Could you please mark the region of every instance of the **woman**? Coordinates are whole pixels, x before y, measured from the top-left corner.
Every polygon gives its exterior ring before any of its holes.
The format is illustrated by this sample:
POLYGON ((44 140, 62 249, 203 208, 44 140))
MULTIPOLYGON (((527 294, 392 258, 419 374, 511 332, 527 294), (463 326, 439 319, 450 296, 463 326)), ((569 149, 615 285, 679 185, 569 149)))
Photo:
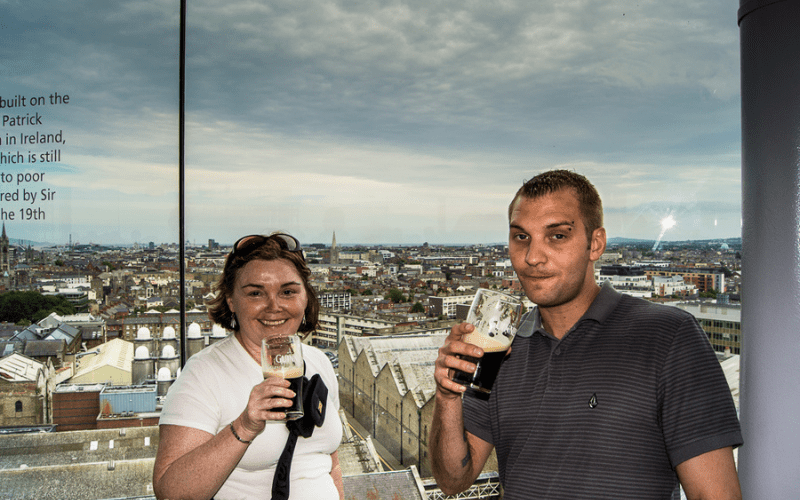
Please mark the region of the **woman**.
MULTIPOLYGON (((310 274, 297 239, 285 234, 247 236, 236 242, 217 285, 217 297, 208 304, 211 319, 235 333, 191 357, 167 396, 160 420, 160 441, 154 469, 154 489, 158 499, 234 499, 269 498, 276 464, 289 436, 282 409, 288 406, 293 395, 288 382, 279 378, 263 378, 260 362, 261 341, 265 338, 311 332, 317 326, 319 303, 309 281, 310 274)), ((330 361, 318 349, 303 345, 307 379, 318 373, 328 388, 326 417, 322 426, 315 429, 311 438, 298 438, 292 462, 290 482, 291 500, 307 499, 322 500, 344 498, 337 451, 342 436, 337 381, 330 361)))

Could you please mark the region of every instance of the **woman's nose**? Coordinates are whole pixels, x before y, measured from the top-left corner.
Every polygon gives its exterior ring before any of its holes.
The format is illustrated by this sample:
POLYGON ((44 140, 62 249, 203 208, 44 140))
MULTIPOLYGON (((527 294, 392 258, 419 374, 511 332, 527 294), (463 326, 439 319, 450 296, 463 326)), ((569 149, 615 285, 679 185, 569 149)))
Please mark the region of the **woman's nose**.
POLYGON ((279 309, 279 305, 278 301, 276 297, 270 294, 265 294, 264 298, 265 302, 265 308, 268 310, 275 310, 279 309))

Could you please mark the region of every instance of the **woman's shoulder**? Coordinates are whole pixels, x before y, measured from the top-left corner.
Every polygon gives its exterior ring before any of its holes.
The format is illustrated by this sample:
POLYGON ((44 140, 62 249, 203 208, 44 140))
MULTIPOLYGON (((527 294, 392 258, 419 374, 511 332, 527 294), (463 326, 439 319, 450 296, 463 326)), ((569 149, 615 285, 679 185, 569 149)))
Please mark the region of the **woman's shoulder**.
POLYGON ((247 367, 247 359, 246 354, 234 335, 231 335, 206 347, 189 358, 186 363, 184 370, 206 370, 213 367, 224 367, 224 369, 229 370, 234 368, 243 369, 247 367))
POLYGON ((332 364, 330 362, 330 361, 324 353, 318 348, 304 343, 303 348, 303 355, 306 361, 318 368, 332 364))
POLYGON ((232 348, 231 341, 235 341, 234 335, 230 335, 214 343, 210 344, 194 354, 187 359, 187 363, 192 360, 199 361, 209 357, 216 357, 232 348))
POLYGON ((303 343, 303 356, 313 356, 316 358, 322 357, 326 357, 321 349, 311 345, 303 343))
POLYGON ((306 373, 309 378, 318 372, 326 381, 326 383, 332 383, 336 381, 336 376, 331 362, 321 349, 305 344, 304 343, 303 353, 307 368, 306 373))

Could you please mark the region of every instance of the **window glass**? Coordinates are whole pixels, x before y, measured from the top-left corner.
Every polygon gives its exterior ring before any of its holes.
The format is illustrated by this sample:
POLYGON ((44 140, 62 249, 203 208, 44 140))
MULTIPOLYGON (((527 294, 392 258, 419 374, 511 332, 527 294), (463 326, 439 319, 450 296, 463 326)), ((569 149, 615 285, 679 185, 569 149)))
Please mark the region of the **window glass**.
MULTIPOLYGON (((736 298, 740 226, 740 151, 738 38, 735 6, 719 2, 370 2, 326 0, 258 3, 233 0, 223 4, 204 0, 190 4, 187 55, 187 234, 197 256, 246 234, 285 230, 311 248, 312 262, 333 263, 333 245, 338 245, 340 266, 379 248, 401 252, 404 244, 426 253, 428 245, 501 244, 507 241, 507 206, 522 181, 552 167, 576 170, 594 182, 603 198, 609 243, 606 263, 629 264, 658 261, 670 281, 676 268, 685 267, 685 283, 668 281, 652 294, 675 299, 700 291, 709 299, 724 290, 707 273, 691 275, 695 267, 727 268, 726 292, 736 298)), ((411 290, 413 279, 400 284, 406 297, 425 300, 435 281, 443 290, 466 273, 462 268, 439 273, 427 266, 416 269, 386 255, 396 267, 373 279, 354 267, 349 278, 321 269, 317 283, 329 292, 351 287, 353 304, 387 295, 398 270, 421 276, 419 290, 411 290)), ((354 374, 343 378, 343 405, 370 430, 381 404, 355 396, 354 374)), ((225 254, 217 250, 195 260, 198 271, 208 272, 225 254)), ((390 449, 400 441, 390 435, 385 444, 390 449)), ((414 302, 399 304, 405 314, 414 302)), ((504 260, 504 250, 491 257, 504 260)))
MULTIPOLYGON (((0 2, 0 219, 3 231, 0 240, 0 363, 22 378, 0 389, 3 399, 10 391, 24 394, 13 418, 3 418, 2 427, 56 424, 59 431, 155 424, 157 416, 134 421, 129 415, 156 410, 155 389, 141 397, 102 389, 107 381, 118 387, 155 381, 156 359, 166 357, 165 344, 177 345, 175 338, 160 342, 180 316, 166 312, 178 306, 178 95, 179 11, 177 2, 76 0, 68 2, 0 2), (137 344, 150 368, 138 374, 130 368, 137 332, 146 326, 151 341, 137 344)), ((169 356, 168 378, 178 374, 174 356, 169 356)), ((43 464, 64 459, 56 453, 44 453, 43 464)))
POLYGON ((740 232, 738 38, 734 6, 716 2, 623 2, 542 4, 527 2, 492 4, 453 2, 357 2, 323 1, 254 3, 193 2, 189 10, 188 77, 188 233, 193 242, 204 245, 209 238, 230 244, 238 235, 281 228, 295 233, 303 241, 330 244, 334 231, 339 244, 493 243, 506 240, 506 207, 518 185, 538 171, 556 167, 579 170, 596 183, 604 199, 609 237, 666 240, 738 238, 740 232))
MULTIPOLYGON (((298 237, 319 263, 336 240, 345 259, 377 246, 504 244, 507 239, 507 204, 521 183, 542 170, 561 167, 582 172, 594 182, 603 197, 610 249, 615 261, 656 260, 673 265, 736 267, 741 222, 738 34, 735 6, 719 2, 424 2, 309 0, 260 2, 199 0, 189 3, 187 42, 186 236, 188 273, 183 291, 178 284, 178 53, 179 3, 156 0, 41 2, 0 0, 0 223, 0 303, 13 292, 35 292, 14 302, 20 316, 4 315, 0 359, 25 350, 24 340, 63 340, 47 357, 27 356, 44 364, 48 382, 14 403, 16 424, 53 423, 59 411, 56 382, 79 383, 96 396, 88 420, 69 425, 96 426, 98 413, 116 414, 106 425, 122 425, 127 408, 114 410, 114 399, 79 376, 110 340, 125 339, 150 364, 114 384, 175 378, 180 321, 174 310, 184 292, 197 331, 207 338, 213 330, 202 307, 225 256, 224 249, 242 235, 284 230, 298 237), (74 335, 58 318, 86 314, 74 335), (40 329, 13 340, 33 320, 40 329), (702 241, 689 251, 681 242, 702 241)), ((374 426, 367 395, 359 391, 354 367, 348 408, 374 426)), ((361 269, 359 300, 379 300, 387 290, 361 269)), ((409 429, 424 443, 430 414, 421 409, 409 429)), ((717 278, 694 278, 708 298, 717 295, 717 278)), ((456 269, 430 278, 443 285, 464 273, 456 269)), ((736 296, 738 277, 729 274, 723 291, 736 296)), ((370 331, 383 325, 371 319, 349 329, 370 331)), ((420 446, 413 455, 427 457, 427 447, 420 446)), ((374 381, 366 377, 362 389, 369 392, 374 381)), ((425 301, 426 292, 416 291, 414 301, 425 301)))
POLYGON ((3 2, 0 44, 3 78, 0 111, 3 121, 0 133, 2 160, 2 216, 9 238, 16 243, 33 246, 36 250, 51 246, 161 244, 177 243, 177 90, 178 16, 174 5, 163 2, 121 2, 79 1, 75 2, 3 2))

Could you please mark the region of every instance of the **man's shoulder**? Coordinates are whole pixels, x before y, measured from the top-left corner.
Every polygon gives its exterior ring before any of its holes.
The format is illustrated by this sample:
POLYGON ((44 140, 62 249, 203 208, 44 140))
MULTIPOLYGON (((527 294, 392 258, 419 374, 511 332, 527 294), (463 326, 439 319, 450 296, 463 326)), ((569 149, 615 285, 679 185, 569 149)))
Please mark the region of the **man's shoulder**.
POLYGON ((612 316, 618 320, 623 319, 628 321, 645 322, 653 322, 678 325, 694 317, 690 313, 674 306, 655 303, 644 299, 623 294, 612 316))

